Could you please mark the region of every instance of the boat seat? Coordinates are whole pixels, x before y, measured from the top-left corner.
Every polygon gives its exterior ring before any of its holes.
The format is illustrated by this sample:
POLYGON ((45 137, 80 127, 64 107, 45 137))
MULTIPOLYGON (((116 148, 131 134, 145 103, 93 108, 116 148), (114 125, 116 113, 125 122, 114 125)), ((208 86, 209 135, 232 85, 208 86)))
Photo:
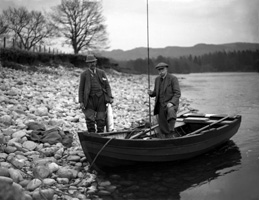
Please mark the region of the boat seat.
POLYGON ((176 120, 175 128, 182 126, 186 124, 185 122, 177 121, 176 120))
MULTIPOLYGON (((188 117, 184 119, 180 119, 178 120, 177 118, 177 124, 178 122, 193 123, 200 123, 209 124, 217 122, 219 120, 212 120, 208 118, 198 118, 192 117, 188 117)), ((223 121, 222 121, 218 124, 229 124, 233 122, 232 120, 225 120, 223 121)))
POLYGON ((199 117, 200 118, 192 117, 188 117, 184 119, 183 122, 188 123, 204 123, 209 121, 209 118, 205 118, 199 117))

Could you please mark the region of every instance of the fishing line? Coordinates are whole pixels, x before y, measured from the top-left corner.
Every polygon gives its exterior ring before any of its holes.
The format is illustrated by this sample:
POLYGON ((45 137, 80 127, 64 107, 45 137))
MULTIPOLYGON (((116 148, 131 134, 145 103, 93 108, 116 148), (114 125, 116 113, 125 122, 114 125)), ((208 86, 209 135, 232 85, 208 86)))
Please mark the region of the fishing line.
MULTIPOLYGON (((148 90, 150 90, 150 72, 149 67, 150 63, 149 58, 149 11, 148 0, 146 2, 147 21, 147 63, 148 79, 148 90)), ((149 98, 149 123, 151 129, 151 98, 148 94, 149 98)))

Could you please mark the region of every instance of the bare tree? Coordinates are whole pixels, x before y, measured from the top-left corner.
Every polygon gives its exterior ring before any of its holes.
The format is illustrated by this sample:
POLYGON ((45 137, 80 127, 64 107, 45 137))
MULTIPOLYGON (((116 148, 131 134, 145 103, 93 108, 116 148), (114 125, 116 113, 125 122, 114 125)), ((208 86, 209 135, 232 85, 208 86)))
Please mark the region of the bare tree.
POLYGON ((8 26, 8 29, 9 33, 14 40, 19 42, 22 48, 29 50, 38 44, 40 44, 44 43, 44 40, 53 36, 54 36, 54 31, 53 27, 46 19, 41 12, 35 11, 33 11, 29 12, 26 8, 22 7, 21 7, 17 9, 15 8, 10 8, 6 10, 3 11, 3 19, 7 22, 8 26))
POLYGON ((62 0, 61 4, 53 8, 51 16, 54 23, 57 27, 62 36, 66 38, 66 44, 71 45, 73 49, 75 54, 77 54, 81 51, 88 50, 104 49, 107 45, 108 37, 107 39, 106 27, 104 24, 104 19, 102 15, 102 8, 101 3, 96 1, 82 0, 62 0))
POLYGON ((0 36, 8 32, 8 26, 1 16, 0 17, 0 36))

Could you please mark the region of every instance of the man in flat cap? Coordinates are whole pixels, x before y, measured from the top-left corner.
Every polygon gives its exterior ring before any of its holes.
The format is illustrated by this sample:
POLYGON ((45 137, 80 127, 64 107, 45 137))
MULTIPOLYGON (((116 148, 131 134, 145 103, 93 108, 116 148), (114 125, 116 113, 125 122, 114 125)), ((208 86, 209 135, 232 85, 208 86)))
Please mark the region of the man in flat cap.
POLYGON ((109 82, 106 75, 104 71, 98 68, 97 67, 97 59, 92 55, 87 55, 85 61, 87 65, 87 69, 82 73, 80 77, 79 92, 79 99, 80 107, 84 113, 88 132, 95 133, 97 128, 97 133, 104 132, 104 128, 106 124, 106 103, 113 103, 113 99, 109 82))
POLYGON ((153 91, 149 89, 148 94, 152 97, 156 97, 155 101, 154 114, 154 115, 158 115, 158 121, 160 130, 160 134, 162 138, 171 138, 176 137, 179 135, 175 132, 174 128, 176 120, 178 107, 179 105, 179 99, 181 95, 179 84, 177 77, 173 75, 168 73, 168 64, 162 62, 158 64, 154 67, 158 70, 159 75, 155 80, 155 86, 153 91))

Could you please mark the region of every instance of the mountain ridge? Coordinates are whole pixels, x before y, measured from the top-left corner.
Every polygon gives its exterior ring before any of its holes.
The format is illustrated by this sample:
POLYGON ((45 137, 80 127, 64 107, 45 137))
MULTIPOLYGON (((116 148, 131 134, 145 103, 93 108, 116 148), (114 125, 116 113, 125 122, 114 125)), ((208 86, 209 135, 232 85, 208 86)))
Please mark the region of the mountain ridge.
MULTIPOLYGON (((176 58, 183 56, 187 56, 191 55, 194 56, 198 56, 209 53, 221 52, 226 51, 224 52, 239 51, 249 50, 254 51, 259 50, 259 43, 234 42, 236 43, 214 44, 212 44, 200 43, 193 46, 188 47, 174 46, 169 46, 162 48, 149 48, 150 59, 151 58, 155 58, 161 55, 161 56, 165 57, 176 58)), ((126 50, 117 49, 109 51, 102 51, 98 52, 99 55, 119 61, 122 61, 135 60, 140 58, 143 59, 147 58, 147 47, 137 47, 137 48, 126 50)))

